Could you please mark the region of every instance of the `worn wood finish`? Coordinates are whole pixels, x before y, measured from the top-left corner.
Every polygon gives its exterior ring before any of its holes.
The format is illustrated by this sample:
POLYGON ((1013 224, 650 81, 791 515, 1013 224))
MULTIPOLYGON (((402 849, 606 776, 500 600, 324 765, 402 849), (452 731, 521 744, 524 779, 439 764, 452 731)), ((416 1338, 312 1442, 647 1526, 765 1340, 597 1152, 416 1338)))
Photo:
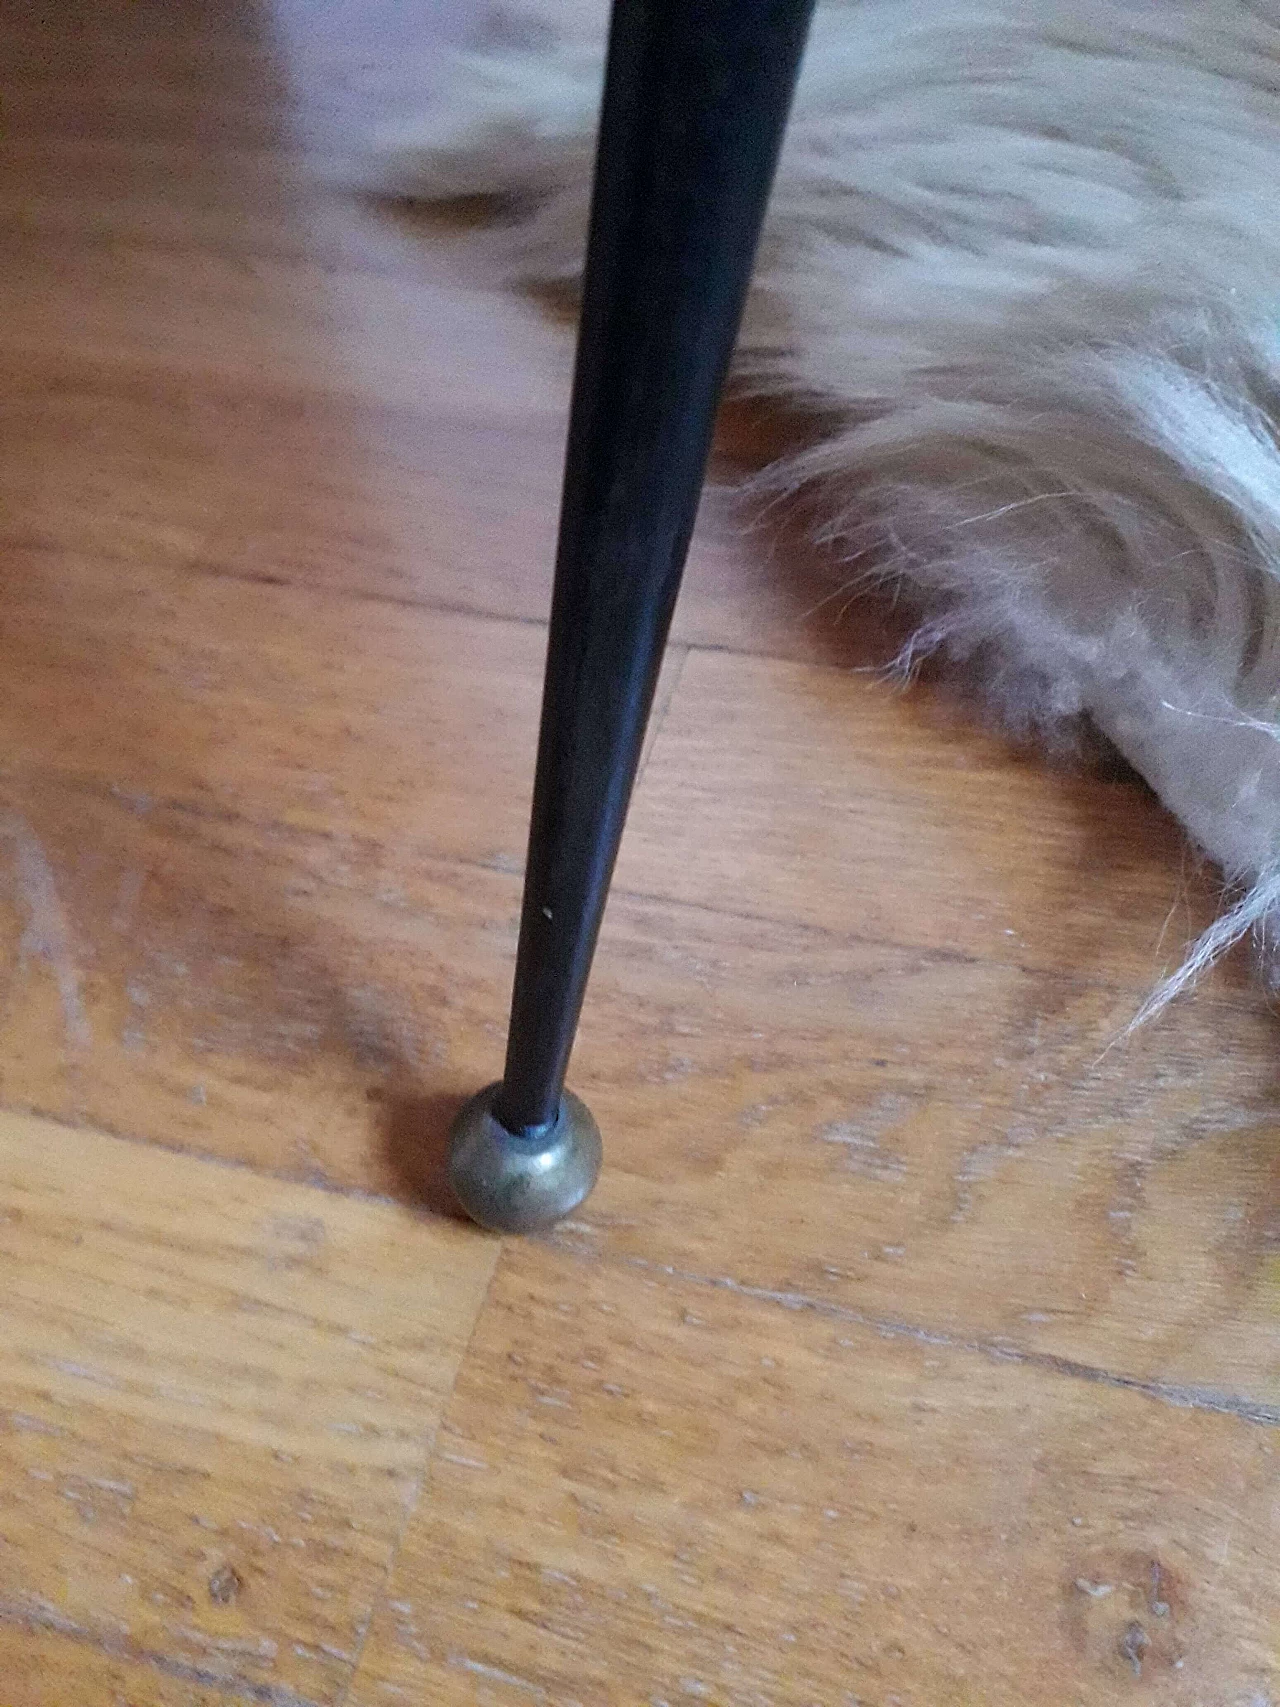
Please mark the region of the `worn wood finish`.
MULTIPOLYGON (((608 1164, 595 1196, 552 1243, 508 1253, 482 1308, 495 1245, 445 1220, 432 1170, 452 1109, 499 1068, 512 964, 571 343, 563 323, 494 288, 455 230, 390 219, 310 184, 298 143, 327 152, 364 111, 389 56, 414 66, 403 9, 108 2, 91 8, 5 7, 0 389, 0 1180, 5 1288, 0 1313, 0 1704, 154 1707, 351 1702, 714 1702, 723 1707, 1108 1707, 1115 1701, 1258 1707, 1277 1698, 1272 1454, 1279 1419, 1276 1022, 1234 962, 1132 1044, 1108 1047, 1217 897, 1144 791, 1022 759, 941 704, 847 669, 888 655, 894 625, 819 604, 834 572, 714 498, 705 508, 571 1077, 605 1127, 608 1164), (224 1603, 208 1587, 226 1561, 246 1585, 224 1603)), ((775 424, 739 408, 724 434, 724 472, 757 461, 775 424)), ((462 5, 432 17, 433 38, 468 27, 462 5)))
POLYGON ((1178 1408, 1106 1382, 1081 1383, 1046 1363, 1014 1360, 782 1299, 745 1298, 717 1277, 670 1277, 654 1264, 617 1268, 525 1246, 507 1252, 438 1441, 429 1496, 413 1519, 353 1689, 353 1707, 424 1701, 509 1707, 532 1700, 597 1707, 695 1701, 791 1707, 1109 1707, 1120 1701, 1187 1707, 1209 1700, 1269 1701, 1279 1670, 1274 1642, 1274 1433, 1234 1417, 1178 1408))
POLYGON ((19 1619, 0 1629, 0 1649, 6 1669, 5 1685, 8 1707, 49 1707, 49 1703, 92 1702, 127 1703, 127 1707, 227 1707, 228 1693, 215 1683, 200 1683, 179 1663, 157 1655, 159 1663, 127 1659, 96 1644, 69 1639, 66 1631, 50 1636, 27 1620, 19 1619))
POLYGON ((81 1689, 60 1699, 105 1700, 98 1663, 119 1660, 183 1684, 264 1685, 263 1700, 336 1702, 351 1674, 374 1599, 421 1481, 426 1454, 492 1269, 496 1248, 447 1222, 136 1147, 119 1140, 9 1114, 0 1117, 0 1240, 4 1325, 1 1347, 0 1648, 21 1657, 27 1632, 67 1637, 80 1651, 81 1689))
MULTIPOLYGON (((1274 1030, 1269 1016, 1225 992, 1184 1004, 1128 1048, 1109 1048, 1137 999, 1135 988, 621 894, 611 912, 574 1075, 610 1132, 609 1168, 569 1236, 578 1247, 721 1271, 748 1284, 845 1302, 954 1334, 1008 1335, 1025 1346, 1152 1379, 1222 1386, 1270 1404, 1276 1397, 1269 1291, 1274 1153, 1274 1030)), ((10 980, 0 1033, 0 1086, 8 1100, 335 1185, 401 1189, 412 1133, 438 1141, 450 1109, 498 1059, 520 889, 517 873, 424 858, 415 848, 137 797, 51 787, 48 778, 9 787, 4 851, 19 882, 0 921, 10 980)))

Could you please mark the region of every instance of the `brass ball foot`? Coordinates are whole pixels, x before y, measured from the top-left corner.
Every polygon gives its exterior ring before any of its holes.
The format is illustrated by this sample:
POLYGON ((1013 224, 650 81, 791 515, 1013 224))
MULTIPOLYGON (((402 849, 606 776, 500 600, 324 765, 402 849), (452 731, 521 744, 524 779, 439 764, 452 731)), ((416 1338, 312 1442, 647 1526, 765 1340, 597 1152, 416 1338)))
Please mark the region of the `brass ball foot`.
POLYGON ((498 1120, 492 1110, 502 1085, 494 1083, 465 1103, 453 1122, 448 1163, 449 1184, 470 1218, 492 1231, 522 1233, 553 1225, 584 1201, 596 1182, 602 1159, 602 1141, 596 1122, 583 1102, 566 1090, 556 1122, 533 1136, 513 1135, 498 1120))

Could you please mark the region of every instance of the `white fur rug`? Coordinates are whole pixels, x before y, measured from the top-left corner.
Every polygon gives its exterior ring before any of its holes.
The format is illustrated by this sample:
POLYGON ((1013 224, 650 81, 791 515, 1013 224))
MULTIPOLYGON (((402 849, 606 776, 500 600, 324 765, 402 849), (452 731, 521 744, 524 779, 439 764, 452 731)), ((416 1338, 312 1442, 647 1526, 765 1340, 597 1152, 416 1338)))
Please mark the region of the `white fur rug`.
MULTIPOLYGON (((766 477, 779 488, 811 487, 850 577, 898 580, 922 615, 908 658, 939 651, 979 667, 989 695, 1014 728, 1035 733, 1087 715, 1154 787, 1241 895, 1151 1005, 1158 1005, 1228 942, 1280 919, 1280 77, 1279 0, 831 0, 819 6, 740 343, 736 373, 763 392, 821 407, 842 425, 766 477)), ((543 2, 497 32, 492 50, 458 58, 441 96, 374 150, 377 186, 420 199, 499 191, 517 199, 505 257, 514 278, 571 280, 583 258, 604 16, 543 2)))

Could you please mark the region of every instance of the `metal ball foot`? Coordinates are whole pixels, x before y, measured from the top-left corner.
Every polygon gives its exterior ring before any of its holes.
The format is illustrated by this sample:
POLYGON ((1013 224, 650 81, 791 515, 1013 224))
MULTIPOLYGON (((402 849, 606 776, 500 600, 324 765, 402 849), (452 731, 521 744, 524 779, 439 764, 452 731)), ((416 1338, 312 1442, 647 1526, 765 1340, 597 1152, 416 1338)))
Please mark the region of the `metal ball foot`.
POLYGON ((573 1210, 587 1197, 596 1182, 602 1161, 602 1140, 597 1124, 582 1100, 564 1091, 559 1116, 548 1128, 530 1137, 509 1133, 492 1112, 502 1084, 495 1082, 465 1103, 452 1124, 448 1169, 449 1182, 459 1202, 473 1220, 493 1231, 521 1233, 549 1226, 573 1210))

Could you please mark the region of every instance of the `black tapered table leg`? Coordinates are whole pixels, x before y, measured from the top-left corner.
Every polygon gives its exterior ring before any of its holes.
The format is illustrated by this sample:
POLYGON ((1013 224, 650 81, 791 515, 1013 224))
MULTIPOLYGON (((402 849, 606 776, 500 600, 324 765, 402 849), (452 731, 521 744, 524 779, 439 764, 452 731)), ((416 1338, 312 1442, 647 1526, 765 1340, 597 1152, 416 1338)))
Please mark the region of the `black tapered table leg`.
POLYGON ((614 0, 567 453, 540 739, 505 1077, 470 1101, 455 1122, 449 1176, 465 1209, 483 1225, 521 1231, 554 1221, 580 1203, 594 1184, 600 1161, 600 1134, 584 1105, 563 1090, 567 1066, 704 476, 719 395, 737 332, 754 254, 810 16, 813 0, 614 0))

